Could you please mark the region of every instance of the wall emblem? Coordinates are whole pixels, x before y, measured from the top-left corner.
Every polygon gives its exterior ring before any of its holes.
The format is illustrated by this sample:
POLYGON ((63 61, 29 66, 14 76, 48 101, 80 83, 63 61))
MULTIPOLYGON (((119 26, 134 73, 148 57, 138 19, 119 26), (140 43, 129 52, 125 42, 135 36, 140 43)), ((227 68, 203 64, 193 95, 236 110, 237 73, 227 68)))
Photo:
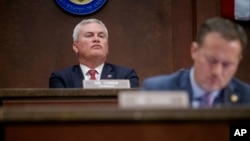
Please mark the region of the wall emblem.
POLYGON ((107 0, 56 0, 56 3, 64 10, 72 14, 79 15, 85 15, 93 13, 100 9, 102 7, 103 7, 107 0))

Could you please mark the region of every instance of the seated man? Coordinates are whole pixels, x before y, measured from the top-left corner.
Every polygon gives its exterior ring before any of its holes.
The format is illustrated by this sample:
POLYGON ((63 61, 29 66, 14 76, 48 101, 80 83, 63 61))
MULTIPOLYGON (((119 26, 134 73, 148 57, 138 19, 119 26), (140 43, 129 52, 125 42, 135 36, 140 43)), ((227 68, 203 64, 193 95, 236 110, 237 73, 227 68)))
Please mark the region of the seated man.
POLYGON ((79 64, 65 69, 60 71, 54 72, 51 75, 49 79, 49 88, 83 88, 82 80, 87 80, 94 79, 98 80, 103 79, 126 79, 130 80, 131 87, 139 87, 138 77, 134 69, 120 66, 108 63, 105 62, 107 57, 109 45, 108 44, 108 32, 106 27, 102 21, 95 19, 89 19, 85 20, 82 20, 75 28, 73 32, 73 49, 76 54, 78 58, 79 64))
POLYGON ((226 19, 218 18, 212 18, 202 24, 197 34, 196 41, 191 44, 191 56, 194 63, 192 69, 183 69, 172 74, 163 76, 157 76, 144 80, 142 88, 144 90, 183 90, 189 92, 189 101, 193 107, 199 107, 226 106, 239 105, 243 104, 245 105, 250 103, 250 86, 247 84, 233 77, 236 72, 241 59, 243 50, 247 45, 247 36, 242 27, 226 19))

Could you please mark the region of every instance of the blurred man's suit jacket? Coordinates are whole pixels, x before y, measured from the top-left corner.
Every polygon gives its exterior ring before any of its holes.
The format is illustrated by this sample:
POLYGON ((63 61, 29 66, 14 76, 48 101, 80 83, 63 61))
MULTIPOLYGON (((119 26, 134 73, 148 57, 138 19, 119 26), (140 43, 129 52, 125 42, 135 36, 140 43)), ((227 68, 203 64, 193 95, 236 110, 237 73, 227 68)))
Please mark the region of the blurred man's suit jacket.
MULTIPOLYGON (((189 95, 189 99, 190 103, 193 101, 191 84, 190 83, 190 79, 189 75, 190 73, 190 69, 183 69, 169 75, 165 75, 157 76, 145 79, 142 85, 142 89, 145 90, 157 91, 172 90, 180 90, 187 91, 189 95)), ((247 84, 235 78, 233 78, 229 83, 219 94, 215 99, 214 102, 214 106, 231 106, 244 104, 246 105, 250 104, 250 85, 247 84)))

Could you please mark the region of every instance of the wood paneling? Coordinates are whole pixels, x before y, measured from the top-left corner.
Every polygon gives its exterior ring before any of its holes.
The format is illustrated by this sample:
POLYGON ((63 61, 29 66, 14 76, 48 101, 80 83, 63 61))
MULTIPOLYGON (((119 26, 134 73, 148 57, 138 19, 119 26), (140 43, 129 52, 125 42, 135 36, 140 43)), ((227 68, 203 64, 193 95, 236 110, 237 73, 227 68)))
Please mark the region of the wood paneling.
POLYGON ((185 67, 189 67, 192 63, 190 56, 190 46, 193 39, 193 31, 194 27, 193 25, 193 21, 195 17, 193 16, 194 4, 192 0, 187 0, 183 1, 179 0, 173 0, 173 21, 172 25, 173 39, 172 44, 173 42, 174 53, 174 57, 173 55, 174 61, 172 62, 174 66, 173 72, 174 71, 185 67))
POLYGON ((130 122, 115 122, 111 123, 106 121, 105 123, 100 122, 96 123, 78 123, 46 124, 47 123, 39 124, 7 124, 6 126, 5 141, 45 141, 53 141, 57 140, 64 141, 80 141, 84 140, 93 141, 133 141, 170 141, 204 141, 219 140, 224 141, 229 140, 228 124, 222 123, 188 123, 184 122, 178 123, 156 122, 151 123, 145 122, 132 123, 130 122))
MULTIPOLYGON (((103 21, 109 29, 110 39, 109 37, 110 51, 107 62, 135 68, 140 78, 140 83, 146 78, 155 75, 172 73, 178 69, 185 67, 189 67, 192 63, 189 50, 191 42, 200 23, 209 17, 220 16, 219 9, 221 3, 217 0, 157 0, 153 1, 149 0, 131 0, 127 1, 123 0, 108 0, 104 7, 97 12, 90 15, 82 16, 75 16, 64 11, 52 0, 36 1, 29 0, 27 1, 14 0, 8 1, 4 0, 0 0, 1 5, 0 10, 1 15, 0 20, 1 34, 0 43, 0 78, 0 88, 44 88, 48 87, 48 80, 52 71, 62 69, 77 63, 77 60, 72 49, 72 30, 76 24, 85 18, 97 18, 103 21)), ((250 83, 250 75, 246 72, 250 69, 247 67, 248 61, 244 60, 237 75, 250 83)), ((249 26, 245 28, 249 31, 249 26)))
MULTIPOLYGON (((238 78, 246 82, 250 83, 250 64, 249 66, 250 60, 250 48, 249 44, 250 46, 249 42, 248 45, 243 52, 243 58, 240 64, 237 72, 236 75, 238 78)), ((238 20, 237 24, 238 23, 243 26, 243 27, 247 33, 248 37, 248 41, 250 41, 250 21, 246 22, 239 22, 238 20)))
POLYGON ((150 0, 126 1, 122 0, 109 0, 101 10, 93 14, 85 16, 75 16, 67 13, 57 6, 55 2, 50 0, 40 1, 20 1, 16 0, 10 1, 5 1, 1 0, 2 5, 0 10, 2 14, 0 21, 0 25, 2 29, 0 32, 1 37, 0 42, 0 64, 2 67, 0 71, 1 76, 0 87, 5 88, 22 87, 26 88, 33 87, 48 87, 48 79, 52 71, 61 69, 77 63, 76 58, 72 49, 72 30, 76 24, 85 18, 97 18, 103 21, 109 29, 110 37, 110 52, 107 62, 135 68, 140 78, 140 83, 146 77, 153 75, 172 72, 173 68, 172 21, 172 0, 157 0, 153 2, 150 0))

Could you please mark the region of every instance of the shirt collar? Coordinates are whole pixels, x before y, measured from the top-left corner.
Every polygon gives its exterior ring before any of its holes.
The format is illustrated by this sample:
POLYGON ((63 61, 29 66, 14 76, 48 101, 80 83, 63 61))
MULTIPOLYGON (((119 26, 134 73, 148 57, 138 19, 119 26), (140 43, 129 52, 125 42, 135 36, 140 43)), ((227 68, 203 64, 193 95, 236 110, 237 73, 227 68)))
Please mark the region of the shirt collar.
MULTIPOLYGON (((80 64, 80 67, 84 75, 87 75, 89 70, 92 69, 86 66, 87 65, 80 64)), ((97 72, 98 75, 100 75, 104 66, 104 63, 102 63, 102 64, 98 66, 95 68, 94 68, 97 72)))

